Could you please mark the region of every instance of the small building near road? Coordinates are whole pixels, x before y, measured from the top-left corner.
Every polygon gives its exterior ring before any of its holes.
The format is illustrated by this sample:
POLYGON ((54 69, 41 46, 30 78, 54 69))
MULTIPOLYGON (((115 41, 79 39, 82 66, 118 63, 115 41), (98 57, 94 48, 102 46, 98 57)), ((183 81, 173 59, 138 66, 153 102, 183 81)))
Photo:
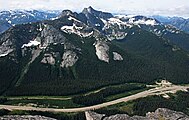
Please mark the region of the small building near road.
POLYGON ((161 80, 161 82, 156 82, 157 85, 164 87, 169 87, 173 85, 172 83, 167 80, 161 80))

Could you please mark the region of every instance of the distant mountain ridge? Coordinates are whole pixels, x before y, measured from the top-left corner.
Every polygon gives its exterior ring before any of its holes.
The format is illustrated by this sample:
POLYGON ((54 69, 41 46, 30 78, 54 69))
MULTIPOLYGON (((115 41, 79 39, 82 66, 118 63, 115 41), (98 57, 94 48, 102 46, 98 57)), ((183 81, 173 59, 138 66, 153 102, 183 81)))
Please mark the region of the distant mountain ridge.
POLYGON ((172 25, 176 27, 181 30, 185 31, 185 32, 189 33, 189 19, 187 19, 180 17, 171 17, 157 16, 151 16, 154 18, 158 20, 164 24, 167 25, 172 25))
POLYGON ((12 26, 19 24, 29 23, 30 22, 36 22, 38 21, 51 19, 57 17, 59 15, 60 11, 47 11, 31 10, 11 10, 9 11, 0 11, 0 33, 4 32, 5 31, 12 26))

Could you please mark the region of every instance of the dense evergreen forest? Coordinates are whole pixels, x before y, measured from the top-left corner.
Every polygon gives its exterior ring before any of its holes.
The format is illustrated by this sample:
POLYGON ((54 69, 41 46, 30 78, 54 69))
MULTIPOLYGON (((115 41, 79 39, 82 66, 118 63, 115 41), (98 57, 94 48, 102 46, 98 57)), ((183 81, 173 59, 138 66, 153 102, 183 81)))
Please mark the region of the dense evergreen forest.
POLYGON ((118 114, 126 114, 124 113, 131 115, 131 116, 136 115, 140 115, 144 116, 149 112, 154 112, 156 109, 161 108, 166 108, 177 111, 180 111, 188 115, 189 115, 189 109, 188 111, 189 103, 189 92, 178 92, 175 94, 169 94, 170 98, 168 99, 164 98, 161 96, 151 96, 143 98, 142 98, 132 101, 126 103, 122 103, 112 106, 105 108, 99 109, 101 110, 96 110, 96 112, 109 115, 118 114))
POLYGON ((140 89, 145 88, 145 85, 131 84, 124 84, 126 85, 121 85, 117 87, 110 87, 103 89, 98 92, 94 93, 91 93, 87 95, 79 95, 75 97, 72 98, 74 103, 88 106, 93 105, 94 105, 105 102, 107 97, 109 97, 109 96, 118 94, 123 93, 127 93, 127 92, 140 89))

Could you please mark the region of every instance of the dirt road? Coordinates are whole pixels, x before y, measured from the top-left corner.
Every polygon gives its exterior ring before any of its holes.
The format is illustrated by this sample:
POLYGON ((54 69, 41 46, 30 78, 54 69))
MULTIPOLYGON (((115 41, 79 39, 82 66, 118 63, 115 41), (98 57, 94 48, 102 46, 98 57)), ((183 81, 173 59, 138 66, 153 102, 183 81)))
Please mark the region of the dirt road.
POLYGON ((79 112, 84 111, 93 110, 105 107, 116 104, 123 102, 126 102, 140 98, 145 97, 152 95, 159 95, 169 93, 175 93, 175 92, 180 90, 185 91, 188 87, 189 89, 189 86, 179 86, 173 85, 175 86, 167 87, 163 87, 155 88, 138 93, 133 95, 122 98, 108 102, 107 102, 100 104, 86 107, 76 108, 62 109, 46 108, 39 108, 23 106, 19 106, 5 105, 0 105, 0 109, 1 109, 5 108, 3 109, 16 110, 31 110, 40 111, 57 112, 79 112))

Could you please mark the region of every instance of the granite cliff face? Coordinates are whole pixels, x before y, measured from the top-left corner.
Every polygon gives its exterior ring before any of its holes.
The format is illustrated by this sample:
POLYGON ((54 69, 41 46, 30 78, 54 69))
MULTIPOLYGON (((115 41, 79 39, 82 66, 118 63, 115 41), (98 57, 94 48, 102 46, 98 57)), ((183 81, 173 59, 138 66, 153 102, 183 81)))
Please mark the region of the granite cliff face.
POLYGON ((106 116, 105 114, 99 114, 94 112, 88 111, 90 112, 85 112, 86 118, 88 120, 189 120, 189 116, 188 116, 185 114, 184 113, 171 110, 164 108, 158 108, 155 112, 150 112, 145 114, 147 115, 145 117, 141 116, 133 116, 131 117, 126 114, 118 114, 110 116, 106 116))

